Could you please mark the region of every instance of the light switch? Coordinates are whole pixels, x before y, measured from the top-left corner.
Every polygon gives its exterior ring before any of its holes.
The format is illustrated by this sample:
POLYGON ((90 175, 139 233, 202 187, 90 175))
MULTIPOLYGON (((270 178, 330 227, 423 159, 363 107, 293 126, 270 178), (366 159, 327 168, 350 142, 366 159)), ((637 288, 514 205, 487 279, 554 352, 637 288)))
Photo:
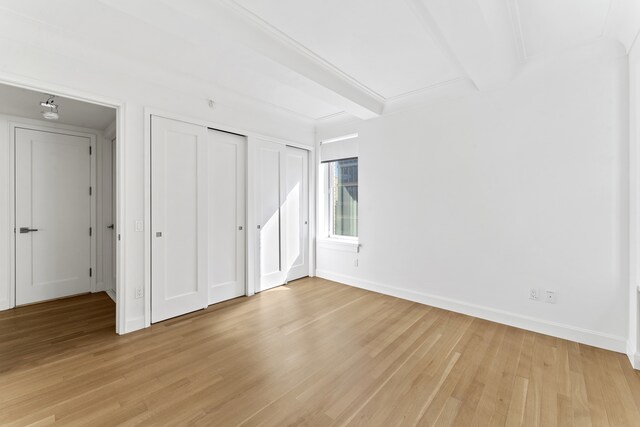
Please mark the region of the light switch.
POLYGON ((143 232, 144 228, 143 221, 141 220, 136 220, 135 223, 135 231, 138 232, 143 232))

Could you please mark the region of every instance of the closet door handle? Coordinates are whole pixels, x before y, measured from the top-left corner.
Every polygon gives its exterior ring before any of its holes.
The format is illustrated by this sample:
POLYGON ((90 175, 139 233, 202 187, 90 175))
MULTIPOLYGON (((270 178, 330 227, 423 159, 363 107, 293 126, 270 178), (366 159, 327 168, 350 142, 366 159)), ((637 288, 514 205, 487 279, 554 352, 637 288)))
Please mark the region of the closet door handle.
POLYGON ((114 229, 114 224, 112 224, 106 227, 106 228, 110 229, 114 229))

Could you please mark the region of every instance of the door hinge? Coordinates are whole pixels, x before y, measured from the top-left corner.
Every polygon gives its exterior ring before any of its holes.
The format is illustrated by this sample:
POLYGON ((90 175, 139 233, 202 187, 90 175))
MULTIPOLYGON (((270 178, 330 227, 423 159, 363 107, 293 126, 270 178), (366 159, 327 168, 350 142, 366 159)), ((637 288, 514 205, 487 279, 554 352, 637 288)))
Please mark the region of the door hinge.
POLYGON ((89 146, 89 154, 92 155, 92 148, 93 147, 89 146))
POLYGON ((91 197, 92 193, 92 186, 90 186, 89 189, 89 194, 91 197))
POLYGON ((90 268, 89 271, 89 276, 92 277, 92 268, 90 268))
POLYGON ((89 235, 92 236, 92 227, 90 227, 89 230, 89 235))

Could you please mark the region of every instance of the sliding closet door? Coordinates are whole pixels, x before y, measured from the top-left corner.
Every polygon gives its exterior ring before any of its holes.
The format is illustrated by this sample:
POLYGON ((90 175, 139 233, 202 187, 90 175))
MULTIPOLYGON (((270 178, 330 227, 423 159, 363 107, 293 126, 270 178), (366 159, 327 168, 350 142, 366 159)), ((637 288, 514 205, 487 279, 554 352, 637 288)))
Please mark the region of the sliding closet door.
POLYGON ((285 145, 267 141, 257 140, 256 200, 257 204, 256 209, 259 230, 258 234, 260 278, 256 291, 261 291, 284 284, 287 278, 285 265, 286 249, 281 243, 283 239, 284 218, 281 212, 281 206, 284 200, 285 176, 282 172, 286 158, 286 149, 285 145))
POLYGON ((151 206, 152 254, 152 322, 156 322, 207 307, 208 242, 207 193, 207 130, 203 127, 153 116, 152 121, 151 148, 152 201, 151 206))
POLYGON ((245 295, 245 187, 246 137, 213 130, 209 130, 209 248, 209 281, 208 302, 211 304, 245 295))
POLYGON ((286 266, 288 271, 287 280, 293 280, 308 276, 309 270, 309 247, 308 240, 309 236, 308 221, 309 204, 308 187, 308 150, 286 146, 286 183, 284 207, 283 211, 286 219, 285 244, 287 249, 286 266))

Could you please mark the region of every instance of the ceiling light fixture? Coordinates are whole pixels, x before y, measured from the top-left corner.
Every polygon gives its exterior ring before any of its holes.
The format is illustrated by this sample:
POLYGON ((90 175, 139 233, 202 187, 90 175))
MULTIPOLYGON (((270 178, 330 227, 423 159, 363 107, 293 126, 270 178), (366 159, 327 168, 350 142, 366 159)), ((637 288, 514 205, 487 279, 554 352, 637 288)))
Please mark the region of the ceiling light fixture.
POLYGON ((44 107, 44 111, 41 112, 44 118, 48 120, 56 120, 59 118, 58 109, 58 105, 54 103, 54 95, 49 95, 49 98, 45 101, 40 102, 40 106, 44 107))

